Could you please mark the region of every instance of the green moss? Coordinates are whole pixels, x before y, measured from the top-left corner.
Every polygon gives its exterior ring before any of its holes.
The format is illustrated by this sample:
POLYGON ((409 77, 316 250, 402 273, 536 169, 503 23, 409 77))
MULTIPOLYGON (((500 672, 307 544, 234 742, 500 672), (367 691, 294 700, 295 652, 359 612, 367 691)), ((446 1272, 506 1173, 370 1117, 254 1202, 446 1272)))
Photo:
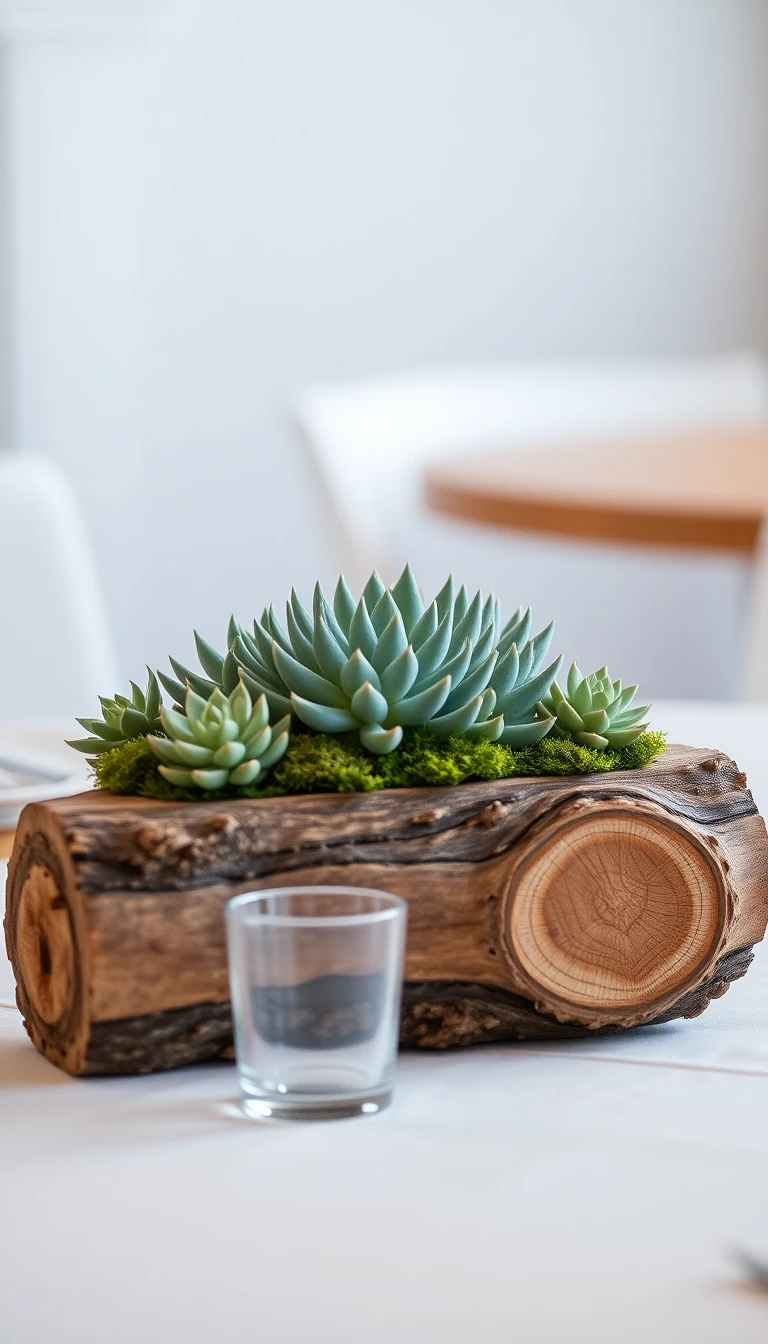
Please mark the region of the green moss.
POLYGON ((493 780, 516 776, 575 775, 644 767, 665 748, 664 734, 647 731, 630 746, 614 751, 597 752, 568 740, 549 737, 531 746, 516 750, 504 745, 457 736, 437 740, 426 727, 406 731, 401 747, 384 757, 372 756, 352 738, 298 732, 293 735, 287 753, 261 788, 254 785, 215 792, 175 787, 163 779, 157 771, 157 760, 145 738, 128 741, 99 756, 92 764, 97 785, 116 794, 135 795, 166 800, 204 801, 227 797, 261 797, 312 792, 365 792, 390 787, 454 785, 471 780, 493 780))

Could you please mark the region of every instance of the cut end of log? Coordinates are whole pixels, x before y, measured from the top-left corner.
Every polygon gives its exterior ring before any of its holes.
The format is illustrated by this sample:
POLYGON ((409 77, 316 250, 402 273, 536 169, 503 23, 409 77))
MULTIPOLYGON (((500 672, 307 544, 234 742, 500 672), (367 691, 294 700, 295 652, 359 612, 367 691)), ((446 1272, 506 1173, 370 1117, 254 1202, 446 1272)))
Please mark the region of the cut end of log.
POLYGON ((564 1021, 578 1021, 587 1026, 632 1025, 655 1016, 704 976, 718 958, 727 926, 729 893, 726 876, 714 850, 695 832, 660 809, 626 799, 608 806, 579 801, 545 823, 522 848, 507 891, 505 929, 508 952, 522 987, 542 1010, 564 1021))
POLYGON ((5 931, 8 954, 16 973, 17 999, 28 1032, 35 1046, 55 1063, 73 1074, 81 1072, 89 1032, 88 1013, 84 984, 87 951, 82 926, 82 903, 68 887, 66 859, 43 830, 26 838, 25 863, 9 876, 5 931))

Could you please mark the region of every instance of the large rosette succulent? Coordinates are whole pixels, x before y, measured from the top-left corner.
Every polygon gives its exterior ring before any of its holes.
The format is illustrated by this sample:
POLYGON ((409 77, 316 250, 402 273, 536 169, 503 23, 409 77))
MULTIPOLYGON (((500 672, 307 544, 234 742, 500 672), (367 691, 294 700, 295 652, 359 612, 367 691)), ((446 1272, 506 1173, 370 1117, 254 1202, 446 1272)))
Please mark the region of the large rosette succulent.
POLYGON ((456 592, 452 576, 431 603, 425 606, 409 566, 391 589, 374 572, 357 604, 342 577, 330 604, 318 583, 310 615, 294 590, 286 607, 286 624, 283 628, 271 606, 255 624, 252 635, 233 621, 230 625, 231 646, 225 658, 198 637, 198 652, 209 682, 174 662, 179 682, 163 677, 164 685, 178 698, 186 682, 203 695, 218 683, 225 692, 238 671, 252 695, 265 695, 273 714, 292 713, 314 731, 333 733, 356 731, 363 746, 377 754, 387 754, 400 744, 404 728, 426 724, 438 735, 460 732, 519 745, 540 739, 552 725, 552 716, 536 707, 560 668, 560 659, 541 670, 553 627, 529 641, 530 612, 518 611, 502 632, 495 597, 469 596, 463 586, 456 592))

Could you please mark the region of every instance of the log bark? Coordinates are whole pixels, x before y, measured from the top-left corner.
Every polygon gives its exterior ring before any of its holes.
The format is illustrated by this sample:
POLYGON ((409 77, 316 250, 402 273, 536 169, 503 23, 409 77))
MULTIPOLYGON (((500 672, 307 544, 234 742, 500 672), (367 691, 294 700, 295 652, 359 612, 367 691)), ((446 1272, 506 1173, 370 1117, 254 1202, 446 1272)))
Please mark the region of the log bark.
POLYGON ((137 1073, 231 1055, 232 1042, 223 912, 227 899, 249 889, 320 883, 376 887, 398 893, 410 902, 401 1044, 430 1048, 495 1041, 566 1037, 695 1015, 745 971, 768 920, 768 837, 744 778, 733 761, 714 751, 671 746, 658 761, 641 771, 577 777, 525 778, 447 788, 178 804, 92 793, 28 807, 22 815, 9 868, 5 928, 20 1008, 33 1043, 52 1061, 74 1074, 137 1073))

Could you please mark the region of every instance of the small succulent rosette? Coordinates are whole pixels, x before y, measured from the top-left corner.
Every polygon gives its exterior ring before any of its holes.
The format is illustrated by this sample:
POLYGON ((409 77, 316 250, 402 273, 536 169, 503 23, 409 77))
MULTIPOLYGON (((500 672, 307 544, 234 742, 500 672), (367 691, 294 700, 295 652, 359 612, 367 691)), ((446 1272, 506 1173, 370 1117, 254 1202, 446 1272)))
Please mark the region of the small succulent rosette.
POLYGON ((553 715, 555 720, 552 729, 553 736, 570 739, 581 745, 600 751, 625 747, 635 741, 649 726, 645 718, 650 705, 632 706, 638 688, 637 684, 624 688, 620 680, 611 681, 605 666, 585 678, 574 662, 569 670, 565 692, 555 680, 549 692, 541 701, 540 713, 553 715))
POLYGON ((228 697, 216 687, 207 699, 190 687, 185 694, 185 713, 163 707, 160 711, 160 721, 166 736, 149 735, 147 740, 160 761, 158 771, 170 784, 216 791, 229 786, 244 786, 253 784, 281 759, 288 747, 290 722, 288 715, 272 726, 269 722, 269 707, 263 694, 253 703, 250 693, 241 681, 228 697))
POLYGON ((91 735, 87 738, 70 741, 68 745, 91 756, 96 757, 127 741, 160 731, 161 694, 155 674, 148 668, 148 684, 145 692, 134 682, 130 682, 132 693, 131 698, 116 694, 113 698, 99 697, 102 710, 102 718, 80 718, 76 721, 91 735))

